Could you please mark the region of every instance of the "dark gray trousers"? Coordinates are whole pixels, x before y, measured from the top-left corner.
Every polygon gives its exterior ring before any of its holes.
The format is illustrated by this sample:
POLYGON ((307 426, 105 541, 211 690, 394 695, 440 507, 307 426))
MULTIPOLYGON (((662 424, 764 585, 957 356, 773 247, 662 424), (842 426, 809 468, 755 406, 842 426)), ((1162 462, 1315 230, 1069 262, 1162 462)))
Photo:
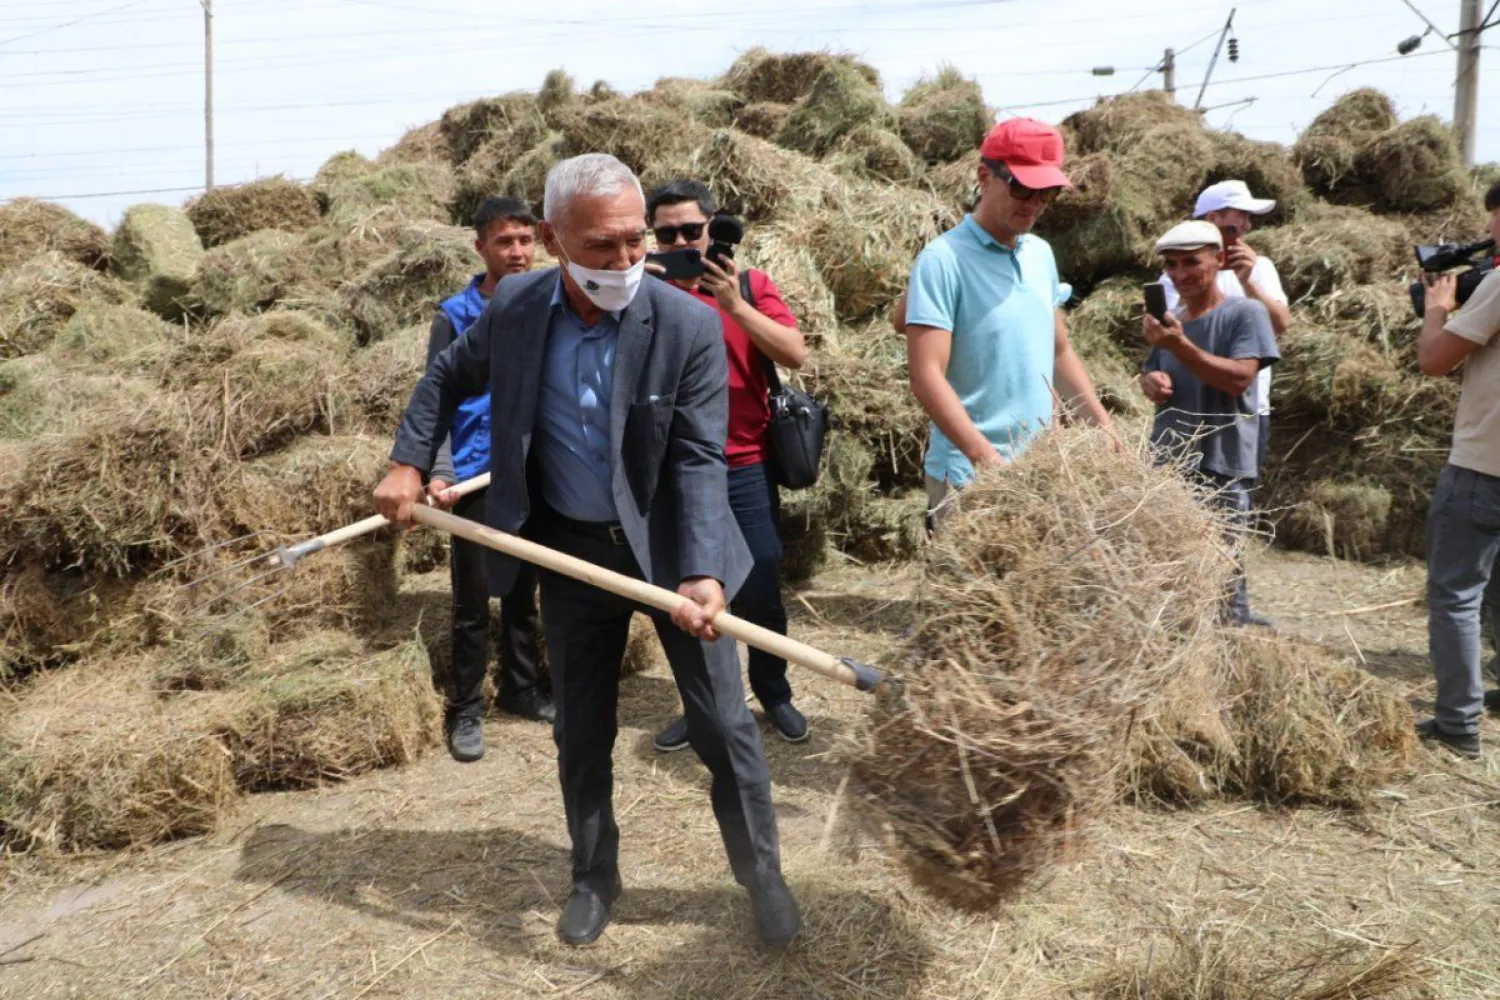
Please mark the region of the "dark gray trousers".
MULTIPOLYGON (((1255 479, 1237 478, 1201 471, 1197 474, 1211 492, 1212 502, 1224 512, 1229 523, 1234 528, 1245 532, 1253 525, 1251 495, 1256 483, 1255 479)), ((1227 588, 1223 615, 1228 621, 1243 624, 1251 615, 1242 539, 1237 532, 1230 532, 1235 546, 1237 573, 1227 588)))
MULTIPOLYGON (((540 573, 542 611, 557 714, 554 729, 561 785, 571 842, 574 885, 605 891, 618 873, 619 833, 613 814, 612 752, 616 736, 620 671, 632 612, 647 610, 626 599, 545 570, 540 573)), ((736 881, 751 888, 780 873, 777 826, 759 728, 747 707, 735 643, 726 637, 707 644, 678 629, 665 614, 650 611, 684 705, 690 743, 711 774, 711 803, 736 881)), ((608 531, 545 515, 535 537, 542 544, 627 576, 643 576, 629 546, 611 540, 608 531)))
MULTIPOLYGON (((1494 572, 1500 549, 1500 478, 1447 464, 1441 472, 1428 517, 1428 565, 1429 653, 1437 684, 1435 716, 1439 729, 1453 735, 1476 735, 1483 709, 1483 687, 1481 642, 1483 611, 1489 609, 1492 629, 1500 629, 1500 575, 1494 572)), ((1500 635, 1492 630, 1492 639, 1500 651, 1500 635)))

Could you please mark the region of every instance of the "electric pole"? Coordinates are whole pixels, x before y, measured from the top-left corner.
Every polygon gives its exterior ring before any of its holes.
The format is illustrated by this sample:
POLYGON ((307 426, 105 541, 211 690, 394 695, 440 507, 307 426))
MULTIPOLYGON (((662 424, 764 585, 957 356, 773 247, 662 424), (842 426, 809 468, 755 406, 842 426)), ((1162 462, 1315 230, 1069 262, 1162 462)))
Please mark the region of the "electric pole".
POLYGON ((1236 10, 1232 8, 1220 35, 1193 109, 1197 110, 1201 108, 1203 98, 1220 54, 1223 48, 1226 39, 1231 31, 1236 10))
POLYGON ((1175 50, 1167 47, 1161 66, 1161 70, 1163 77, 1163 89, 1167 96, 1175 101, 1175 50))
POLYGON ((1477 96, 1481 42, 1481 0, 1463 0, 1458 38, 1458 57, 1455 87, 1454 124, 1460 149, 1466 166, 1474 166, 1477 124, 1477 96))
POLYGON ((205 101, 204 105, 205 123, 205 190, 214 189, 214 129, 213 106, 213 21, 212 0, 200 0, 204 13, 205 57, 205 101))

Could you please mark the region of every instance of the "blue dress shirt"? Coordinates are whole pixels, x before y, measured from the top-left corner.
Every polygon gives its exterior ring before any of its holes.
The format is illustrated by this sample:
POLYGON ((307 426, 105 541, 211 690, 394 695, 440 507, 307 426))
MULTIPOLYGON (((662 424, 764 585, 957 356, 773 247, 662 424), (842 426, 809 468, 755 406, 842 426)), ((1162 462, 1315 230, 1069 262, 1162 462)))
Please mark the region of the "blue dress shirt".
POLYGON ((533 444, 540 467, 542 497, 553 510, 573 520, 611 523, 619 521, 612 491, 609 452, 613 368, 617 349, 620 319, 619 313, 604 313, 593 327, 586 326, 566 300, 560 275, 551 308, 533 444))

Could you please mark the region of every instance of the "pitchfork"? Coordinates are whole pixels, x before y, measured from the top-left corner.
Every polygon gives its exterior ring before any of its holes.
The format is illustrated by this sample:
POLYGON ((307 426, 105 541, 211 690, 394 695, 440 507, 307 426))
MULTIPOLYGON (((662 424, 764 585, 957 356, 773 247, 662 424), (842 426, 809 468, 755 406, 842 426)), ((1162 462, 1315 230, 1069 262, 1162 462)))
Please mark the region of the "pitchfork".
MULTIPOLYGON (((670 590, 598 566, 588 562, 427 505, 415 507, 415 521, 669 614, 689 600, 670 590)), ((899 683, 875 668, 847 656, 838 657, 745 620, 725 611, 713 618, 715 630, 837 682, 866 692, 891 693, 898 691, 899 683)), ((259 562, 271 568, 197 606, 206 607, 275 574, 292 570, 300 559, 371 532, 390 523, 385 517, 376 515, 290 547, 281 546, 270 553, 254 556, 183 586, 192 588, 259 562)), ((462 496, 488 486, 489 473, 453 486, 462 496)), ((246 611, 272 598, 275 594, 247 607, 246 611)))

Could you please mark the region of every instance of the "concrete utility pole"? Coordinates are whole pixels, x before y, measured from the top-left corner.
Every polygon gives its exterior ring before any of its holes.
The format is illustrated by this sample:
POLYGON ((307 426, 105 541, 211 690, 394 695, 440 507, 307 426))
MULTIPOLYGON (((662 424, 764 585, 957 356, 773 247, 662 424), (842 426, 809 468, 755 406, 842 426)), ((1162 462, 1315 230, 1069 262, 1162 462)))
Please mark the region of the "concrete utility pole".
POLYGON ((1175 100, 1176 89, 1175 84, 1175 50, 1167 47, 1161 66, 1161 70, 1163 77, 1163 88, 1167 96, 1175 100))
POLYGON ((1226 39, 1232 29, 1236 9, 1232 8, 1221 32, 1201 87, 1194 105, 1194 110, 1201 109, 1203 98, 1220 54, 1223 48, 1226 39))
POLYGON ((205 189, 210 190, 214 189, 214 130, 213 107, 213 19, 212 0, 200 0, 204 13, 205 52, 205 189))
POLYGON ((1466 166, 1473 166, 1475 158, 1479 69, 1481 42, 1481 0, 1463 0, 1458 45, 1458 58, 1455 87, 1454 123, 1460 149, 1466 166))

